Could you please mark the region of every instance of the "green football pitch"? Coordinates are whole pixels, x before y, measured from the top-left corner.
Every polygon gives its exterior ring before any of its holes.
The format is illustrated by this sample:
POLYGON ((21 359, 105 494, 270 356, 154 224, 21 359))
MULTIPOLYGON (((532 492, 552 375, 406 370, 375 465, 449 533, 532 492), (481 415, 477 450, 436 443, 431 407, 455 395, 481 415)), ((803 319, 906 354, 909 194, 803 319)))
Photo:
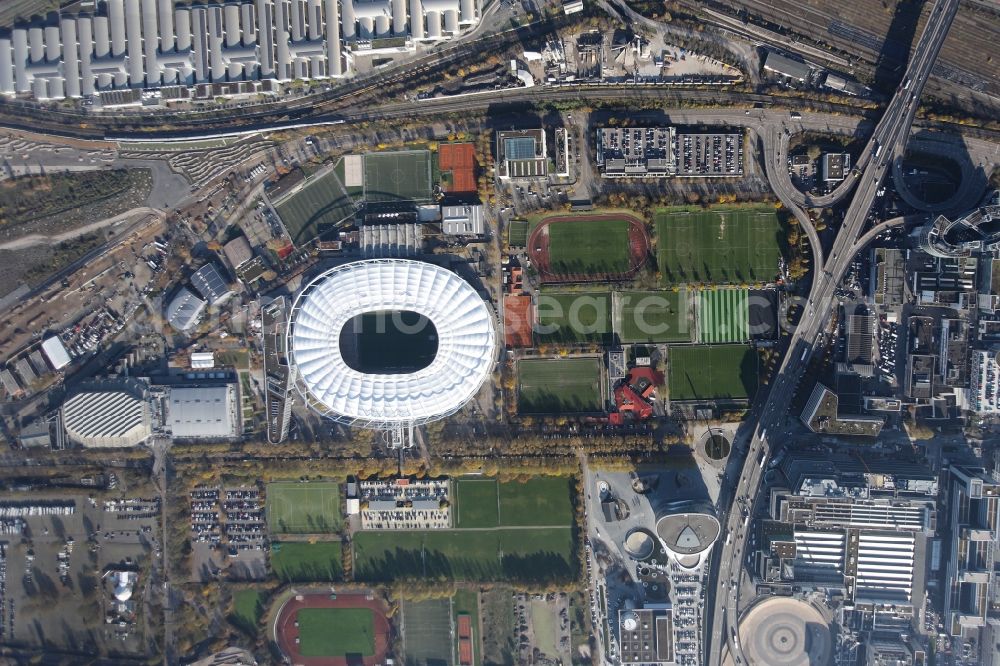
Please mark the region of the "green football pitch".
POLYGON ((780 238, 781 228, 774 210, 748 207, 677 212, 659 211, 655 218, 658 267, 665 285, 693 283, 735 284, 772 281, 777 277, 781 252, 780 238))
POLYGON ((334 581, 340 579, 342 574, 342 545, 340 541, 327 541, 312 543, 301 541, 278 542, 271 541, 271 567, 276 576, 284 582, 305 581, 334 581))
POLYGON ((628 272, 631 268, 628 232, 630 224, 625 220, 600 219, 596 220, 562 221, 552 223, 548 226, 549 238, 549 271, 554 274, 585 274, 594 275, 628 272))
POLYGON ((692 322, 690 318, 690 294, 685 288, 678 291, 639 291, 615 292, 612 297, 614 329, 623 343, 658 342, 690 342, 692 337, 692 322))
POLYGON ((703 291, 698 293, 698 341, 702 343, 726 343, 745 342, 749 340, 749 291, 745 289, 721 289, 713 291, 703 291))
POLYGON ((430 201, 432 190, 432 167, 430 151, 422 150, 387 152, 367 153, 364 157, 365 183, 365 200, 370 203, 400 201, 430 201))
POLYGON ((527 242, 529 223, 525 220, 510 220, 508 228, 508 244, 512 247, 524 247, 527 242))
POLYGON ((339 223, 353 216, 355 212, 353 201, 342 185, 334 170, 327 173, 306 183, 303 188, 276 203, 274 208, 287 230, 294 244, 300 246, 323 234, 339 223))
POLYGON ((669 355, 669 372, 668 385, 671 400, 743 399, 752 397, 757 387, 758 377, 758 356, 753 349, 745 345, 694 345, 670 347, 669 355))
POLYGON ((373 656, 375 651, 374 625, 373 610, 366 608, 305 608, 298 610, 296 617, 299 634, 299 653, 304 657, 344 657, 350 655, 373 656))
POLYGON ((267 485, 266 509, 269 529, 272 534, 332 533, 340 529, 342 521, 340 509, 339 489, 337 483, 319 482, 306 483, 294 482, 276 482, 267 485))
POLYGON ((609 342, 612 331, 611 322, 611 296, 609 292, 555 293, 544 292, 538 295, 535 302, 537 321, 536 334, 540 342, 609 342))
POLYGON ((495 479, 475 477, 458 479, 456 483, 456 528, 520 527, 535 526, 541 527, 569 525, 573 520, 573 509, 570 478, 565 476, 536 476, 524 481, 499 481, 495 479))
POLYGON ((598 358, 568 358, 564 359, 523 359, 518 362, 518 410, 523 414, 540 413, 571 413, 599 411, 603 403, 601 396, 601 364, 598 358))

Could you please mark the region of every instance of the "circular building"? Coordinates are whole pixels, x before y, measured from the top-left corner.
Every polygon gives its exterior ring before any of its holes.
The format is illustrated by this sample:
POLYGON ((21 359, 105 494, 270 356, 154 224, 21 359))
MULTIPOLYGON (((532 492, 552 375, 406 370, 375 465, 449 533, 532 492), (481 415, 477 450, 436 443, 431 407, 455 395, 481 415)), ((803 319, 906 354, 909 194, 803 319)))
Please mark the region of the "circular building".
POLYGON ((750 665, 765 666, 824 666, 831 662, 832 644, 830 627, 817 609, 805 601, 786 597, 771 597, 755 605, 744 615, 739 624, 740 646, 750 665))
POLYGON ((706 559, 710 549, 720 535, 721 527, 716 517, 710 513, 710 508, 703 508, 685 504, 677 507, 678 511, 663 515, 657 519, 656 533, 666 549, 669 556, 681 566, 688 569, 696 568, 706 559))
POLYGON ((640 561, 644 561, 653 555, 655 548, 655 543, 652 535, 644 529, 636 529, 627 534, 624 544, 624 551, 631 557, 640 561))
POLYGON ((434 264, 402 259, 372 259, 341 265, 317 276, 295 298, 288 325, 287 344, 297 390, 312 409, 338 422, 365 427, 389 429, 422 424, 453 414, 476 394, 494 367, 497 337, 492 311, 471 285, 454 273, 434 264))

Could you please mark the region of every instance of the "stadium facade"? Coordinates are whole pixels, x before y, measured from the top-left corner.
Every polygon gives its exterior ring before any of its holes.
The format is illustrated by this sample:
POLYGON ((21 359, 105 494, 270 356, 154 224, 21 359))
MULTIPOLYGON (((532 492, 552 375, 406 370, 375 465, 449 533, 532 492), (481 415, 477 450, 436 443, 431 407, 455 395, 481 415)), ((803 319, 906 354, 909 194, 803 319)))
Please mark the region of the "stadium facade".
POLYGON ((174 0, 97 0, 93 11, 60 17, 57 22, 31 23, 0 34, 0 95, 30 94, 38 100, 87 97, 109 90, 143 89, 264 80, 286 81, 340 77, 352 73, 355 54, 398 53, 414 49, 417 42, 448 39, 477 24, 480 12, 477 0, 261 0, 184 6, 174 0))
POLYGON ((470 284, 455 273, 434 264, 405 259, 369 259, 337 266, 316 277, 295 297, 286 334, 290 368, 298 394, 313 410, 340 423, 394 432, 395 442, 402 444, 403 433, 416 426, 452 415, 474 397, 491 373, 496 362, 497 345, 495 313, 470 284), (406 371, 365 371, 352 366, 345 357, 342 334, 348 325, 369 313, 412 312, 426 318, 435 329, 437 349, 424 367, 406 371))

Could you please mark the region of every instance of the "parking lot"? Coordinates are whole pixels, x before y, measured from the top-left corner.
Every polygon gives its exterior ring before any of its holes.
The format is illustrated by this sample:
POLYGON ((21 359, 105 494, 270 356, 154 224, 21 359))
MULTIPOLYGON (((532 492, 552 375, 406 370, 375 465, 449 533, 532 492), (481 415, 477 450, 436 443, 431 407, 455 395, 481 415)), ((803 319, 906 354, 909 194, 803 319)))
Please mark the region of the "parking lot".
POLYGON ((743 143, 741 134, 677 134, 676 162, 679 176, 737 176, 743 174, 743 143))

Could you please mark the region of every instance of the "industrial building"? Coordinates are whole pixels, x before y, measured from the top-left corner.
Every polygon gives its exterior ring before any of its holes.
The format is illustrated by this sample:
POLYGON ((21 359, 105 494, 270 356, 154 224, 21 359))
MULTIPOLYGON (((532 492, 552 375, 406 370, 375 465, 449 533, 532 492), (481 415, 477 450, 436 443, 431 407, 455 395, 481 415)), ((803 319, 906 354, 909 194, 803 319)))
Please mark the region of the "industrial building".
POLYGON ((61 422, 69 441, 79 446, 101 448, 138 446, 149 438, 153 430, 150 402, 144 384, 134 381, 98 383, 68 398, 60 410, 61 422))
POLYGON ((483 207, 480 203, 474 205, 447 205, 441 206, 442 224, 442 230, 447 235, 480 236, 485 234, 483 207))
POLYGON ((175 440, 227 440, 236 439, 240 435, 237 388, 236 384, 225 384, 214 386, 207 385, 195 386, 175 386, 170 388, 166 401, 164 416, 165 427, 175 440))
POLYGON ((787 57, 773 51, 768 51, 765 58, 764 65, 764 70, 800 82, 805 82, 811 74, 811 68, 807 64, 787 57))
POLYGON ((214 264, 209 263, 198 269, 191 277, 191 283, 195 290, 204 298, 208 305, 215 306, 223 302, 233 293, 228 283, 214 264))
MULTIPOLYGON (((340 77, 352 73, 354 53, 371 52, 395 53, 414 49, 417 42, 442 40, 459 34, 478 23, 480 11, 477 0, 298 0, 294 2, 262 0, 183 6, 173 0, 97 0, 92 11, 62 16, 56 21, 17 27, 0 37, 0 95, 29 94, 39 100, 83 97, 124 89, 161 89, 165 98, 184 98, 174 90, 198 85, 267 80, 286 81, 340 77)), ((139 103, 139 98, 126 96, 125 102, 139 103)))

